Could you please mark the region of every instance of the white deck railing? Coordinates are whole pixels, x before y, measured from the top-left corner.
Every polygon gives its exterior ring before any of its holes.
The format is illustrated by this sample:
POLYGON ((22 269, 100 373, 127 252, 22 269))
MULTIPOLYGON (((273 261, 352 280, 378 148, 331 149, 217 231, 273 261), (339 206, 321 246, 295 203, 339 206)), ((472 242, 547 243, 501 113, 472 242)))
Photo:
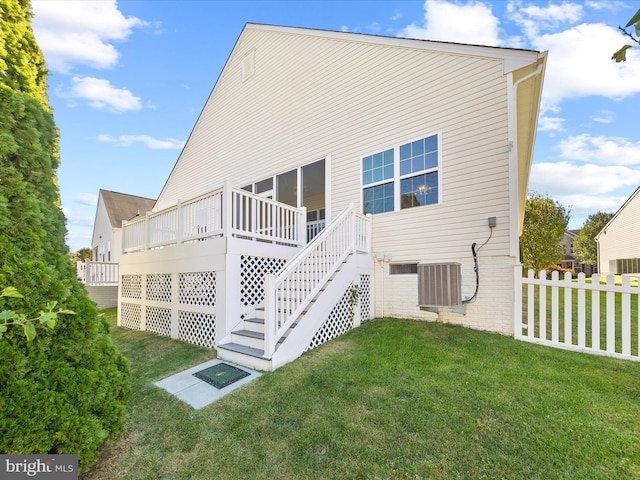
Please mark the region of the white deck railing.
POLYGON ((640 308, 639 304, 640 290, 639 286, 631 286, 630 277, 622 276, 621 285, 616 285, 614 275, 608 275, 605 284, 601 284, 599 276, 594 273, 589 284, 583 273, 578 274, 577 281, 573 281, 569 272, 560 281, 558 272, 553 272, 549 280, 545 271, 541 271, 536 279, 533 271, 529 269, 527 277, 522 278, 522 284, 526 286, 521 298, 526 298, 522 309, 522 319, 520 323, 516 322, 515 337, 519 339, 577 351, 636 360, 640 360, 640 308))
POLYGON ((265 356, 271 358, 279 340, 308 305, 349 254, 357 251, 370 253, 371 221, 370 217, 356 213, 354 206, 352 204, 337 217, 309 244, 287 263, 286 267, 277 275, 265 275, 265 356))
POLYGON ((84 284, 88 286, 94 286, 117 285, 119 280, 118 275, 118 263, 85 261, 87 262, 78 262, 76 265, 78 279, 84 284))
POLYGON ((185 202, 180 202, 175 206, 133 220, 123 225, 123 253, 131 253, 218 237, 227 236, 299 246, 306 244, 306 212, 304 208, 296 208, 232 187, 227 181, 223 187, 201 196, 185 202))

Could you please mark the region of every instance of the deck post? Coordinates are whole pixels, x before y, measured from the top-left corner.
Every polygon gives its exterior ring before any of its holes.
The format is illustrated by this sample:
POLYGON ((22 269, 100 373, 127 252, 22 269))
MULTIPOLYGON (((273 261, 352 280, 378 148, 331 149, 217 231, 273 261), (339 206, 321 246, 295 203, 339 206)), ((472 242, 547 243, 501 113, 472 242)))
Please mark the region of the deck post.
POLYGON ((229 237, 232 235, 233 223, 233 191, 231 183, 229 180, 225 180, 223 187, 222 201, 223 219, 222 223, 223 227, 223 237, 229 237))
POLYGON ((302 246, 308 244, 307 225, 307 210, 305 206, 301 207, 302 212, 299 216, 298 221, 298 240, 302 246))
POLYGON ((144 226, 143 251, 147 251, 150 241, 150 223, 149 219, 151 212, 147 211, 145 215, 144 226))
POLYGON ((176 226, 177 230, 176 235, 176 244, 178 245, 182 244, 183 240, 184 227, 183 223, 183 214, 184 214, 181 203, 181 199, 177 199, 177 215, 176 226))
POLYGON ((266 274, 264 280, 265 307, 264 342, 264 353, 265 357, 271 358, 275 349, 275 332, 277 328, 276 321, 275 281, 276 277, 272 274, 266 274))

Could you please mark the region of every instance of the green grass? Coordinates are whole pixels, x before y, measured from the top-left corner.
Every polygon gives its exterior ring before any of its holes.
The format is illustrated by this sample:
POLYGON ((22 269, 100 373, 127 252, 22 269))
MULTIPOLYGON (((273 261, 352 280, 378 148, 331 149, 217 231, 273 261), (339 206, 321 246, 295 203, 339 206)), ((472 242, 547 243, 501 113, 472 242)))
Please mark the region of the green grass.
MULTIPOLYGON (((606 292, 594 292, 586 290, 585 295, 585 315, 586 347, 592 347, 592 295, 599 295, 600 309, 599 325, 600 335, 600 350, 606 350, 606 334, 607 330, 606 317, 607 296, 606 292)), ((631 354, 638 357, 638 341, 639 337, 638 330, 639 325, 638 306, 640 300, 638 295, 631 295, 630 304, 631 320, 630 324, 631 336, 631 354)), ((622 294, 616 292, 614 296, 615 308, 615 328, 616 334, 615 349, 619 354, 622 350, 622 339, 621 335, 622 323, 622 294)), ((572 289, 571 324, 571 336, 573 345, 578 345, 578 289, 572 289)), ((559 340, 563 343, 565 338, 564 325, 564 311, 565 299, 564 288, 558 288, 558 308, 559 340)), ((551 341, 552 335, 552 301, 551 297, 552 287, 546 287, 546 338, 551 341)), ((539 285, 534 285, 534 293, 535 336, 539 338, 539 285)), ((523 299, 522 303, 523 323, 527 322, 527 312, 528 286, 523 283, 523 299)), ((523 330, 523 334, 527 336, 527 330, 523 330)), ((586 283, 591 283, 589 278, 586 283)), ((573 281, 571 286, 576 286, 573 281)))
MULTIPOLYGON (((197 412, 151 383, 213 356, 213 352, 154 335, 113 328, 112 337, 131 362, 134 394, 123 439, 106 450, 99 464, 85 479, 484 479, 611 479, 640 478, 640 364, 552 349, 496 335, 441 324, 386 319, 372 321, 304 355, 298 360, 261 377, 197 412)), ((116 312, 107 312, 112 322, 116 312)))

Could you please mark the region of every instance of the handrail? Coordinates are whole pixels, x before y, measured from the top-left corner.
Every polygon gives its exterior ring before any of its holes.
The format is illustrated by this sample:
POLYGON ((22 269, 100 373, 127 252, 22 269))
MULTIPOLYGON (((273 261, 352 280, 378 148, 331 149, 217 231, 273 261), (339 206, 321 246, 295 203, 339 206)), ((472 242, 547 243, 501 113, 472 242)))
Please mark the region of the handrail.
POLYGON ((273 354, 278 341, 310 303, 315 296, 323 287, 327 281, 336 271, 350 253, 370 249, 369 236, 370 217, 356 213, 355 208, 352 204, 344 210, 316 237, 302 250, 295 255, 278 275, 265 275, 265 356, 270 358, 273 354))
POLYGON ((230 182, 225 182, 224 186, 208 193, 159 211, 151 213, 123 224, 123 253, 130 253, 207 239, 212 237, 233 236, 255 240, 260 240, 302 247, 306 242, 306 209, 293 207, 231 186, 230 182))

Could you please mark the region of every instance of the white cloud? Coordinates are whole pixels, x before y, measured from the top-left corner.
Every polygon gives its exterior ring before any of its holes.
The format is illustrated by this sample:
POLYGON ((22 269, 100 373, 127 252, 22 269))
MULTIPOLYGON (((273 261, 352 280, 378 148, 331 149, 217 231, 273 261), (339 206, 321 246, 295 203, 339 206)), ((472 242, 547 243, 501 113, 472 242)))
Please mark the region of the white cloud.
POLYGON ((587 216, 599 211, 604 212, 609 212, 613 213, 617 211, 622 204, 628 199, 628 197, 608 196, 601 196, 585 194, 573 194, 569 195, 560 195, 558 200, 563 206, 570 207, 572 216, 587 216))
POLYGON ((76 196, 74 200, 78 203, 84 205, 92 206, 96 206, 97 205, 98 197, 97 195, 89 193, 81 193, 76 196))
POLYGON ((543 102, 552 105, 556 105, 567 99, 596 95, 618 100, 630 95, 640 92, 640 55, 635 51, 628 51, 628 62, 618 64, 611 60, 612 53, 625 43, 624 37, 612 27, 601 24, 582 24, 558 33, 546 34, 532 40, 535 49, 549 52, 543 95, 543 102))
POLYGON ((593 121, 600 123, 607 124, 612 123, 614 120, 614 112, 605 110, 602 111, 598 113, 598 114, 591 117, 593 121))
MULTIPOLYGON (((596 136, 585 134, 575 136, 571 136, 561 141, 558 145, 561 157, 565 159, 577 161, 608 165, 623 165, 636 166, 640 165, 640 142, 632 142, 625 138, 618 137, 596 136)), ((634 178, 640 179, 640 169, 634 173, 634 178)))
POLYGON ((539 118, 539 122, 538 127, 539 131, 547 131, 556 132, 564 130, 564 124, 566 119, 559 117, 552 117, 543 115, 539 118))
POLYGON ((156 139, 147 135, 121 135, 116 138, 106 134, 102 134, 97 137, 98 140, 102 142, 108 142, 117 144, 118 146, 127 147, 131 146, 135 143, 143 143, 150 149, 171 149, 180 150, 185 145, 184 141, 172 138, 168 138, 163 140, 156 139))
POLYGON ((616 165, 606 166, 590 164, 578 164, 562 161, 555 163, 536 163, 532 165, 529 188, 531 190, 543 193, 548 193, 554 198, 561 196, 583 194, 593 195, 610 193, 621 187, 631 187, 640 183, 640 170, 624 166, 616 165))
POLYGON ((425 10, 424 25, 411 24, 402 30, 399 35, 405 37, 451 42, 497 46, 503 44, 499 38, 499 19, 492 14, 491 6, 478 0, 471 0, 463 5, 440 0, 426 0, 424 6, 425 10))
POLYGON ((33 0, 32 4, 33 16, 32 25, 36 39, 43 53, 49 69, 67 74, 74 64, 86 65, 102 69, 111 68, 117 64, 119 53, 111 41, 125 41, 131 34, 134 28, 145 26, 148 24, 135 17, 125 17, 119 10, 115 0, 90 1, 33 0))
POLYGON ((73 84, 70 91, 65 93, 60 93, 61 95, 88 101, 91 106, 98 109, 120 112, 141 110, 142 106, 140 98, 135 96, 127 89, 120 89, 112 86, 108 80, 100 79, 92 77, 72 77, 73 84))
POLYGON ((530 39, 537 37, 541 31, 547 31, 559 28, 562 24, 569 23, 571 24, 576 22, 583 16, 583 5, 566 2, 559 4, 550 4, 545 7, 534 5, 521 6, 520 2, 510 2, 507 9, 510 13, 509 17, 522 29, 526 36, 530 39))

